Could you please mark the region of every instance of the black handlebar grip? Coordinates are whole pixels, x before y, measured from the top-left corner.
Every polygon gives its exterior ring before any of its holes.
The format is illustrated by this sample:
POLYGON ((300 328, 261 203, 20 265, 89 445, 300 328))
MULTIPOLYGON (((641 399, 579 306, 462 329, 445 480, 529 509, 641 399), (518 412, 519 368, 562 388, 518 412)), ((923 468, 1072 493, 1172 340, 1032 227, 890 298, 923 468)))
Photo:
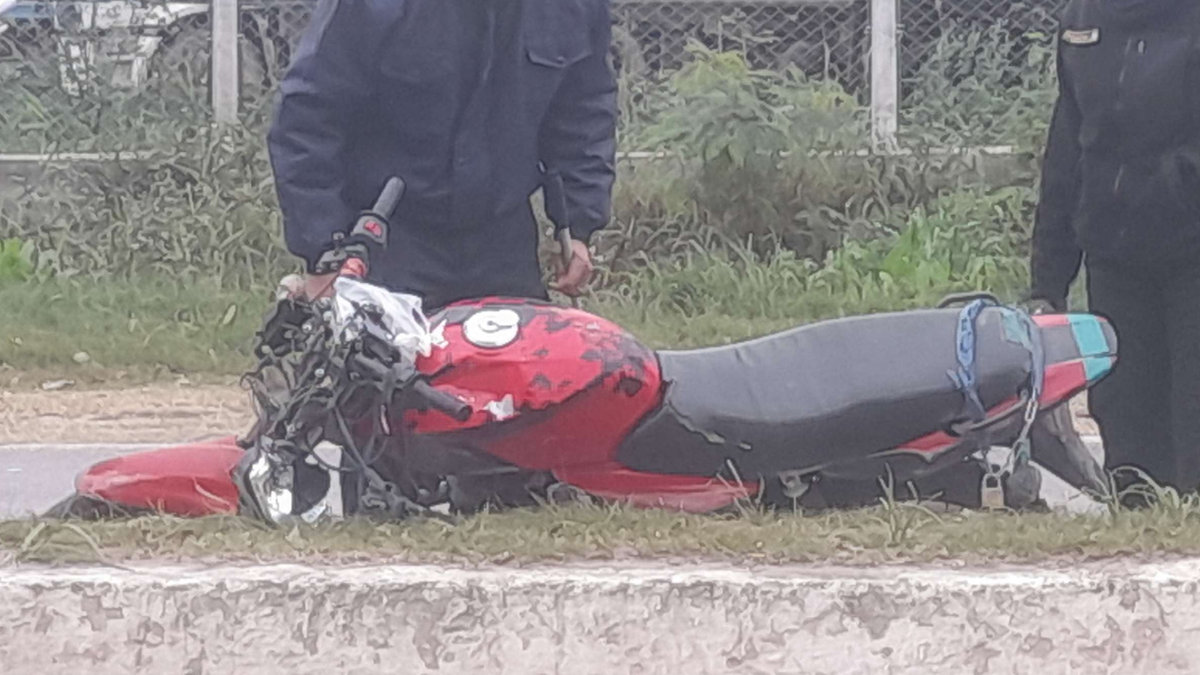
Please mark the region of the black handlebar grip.
MULTIPOLYGON (((418 379, 412 383, 410 393, 418 398, 431 408, 443 412, 459 422, 464 422, 469 419, 473 411, 468 404, 453 396, 445 393, 435 388, 426 381, 418 379)), ((360 372, 377 381, 384 381, 390 374, 388 368, 361 354, 356 354, 351 358, 352 363, 360 372)))
POLYGON ((361 354, 354 354, 351 360, 352 365, 359 369, 360 373, 364 372, 371 378, 382 381, 388 377, 389 371, 387 367, 361 354))
POLYGON ((373 208, 374 213, 386 219, 391 218, 395 210, 399 204, 404 194, 406 186, 405 182, 400 177, 392 177, 388 181, 376 202, 373 208))
POLYGON ((421 398, 432 408, 446 414, 459 422, 465 422, 471 417, 472 409, 468 404, 453 396, 438 390, 424 380, 417 380, 413 385, 413 393, 421 398))

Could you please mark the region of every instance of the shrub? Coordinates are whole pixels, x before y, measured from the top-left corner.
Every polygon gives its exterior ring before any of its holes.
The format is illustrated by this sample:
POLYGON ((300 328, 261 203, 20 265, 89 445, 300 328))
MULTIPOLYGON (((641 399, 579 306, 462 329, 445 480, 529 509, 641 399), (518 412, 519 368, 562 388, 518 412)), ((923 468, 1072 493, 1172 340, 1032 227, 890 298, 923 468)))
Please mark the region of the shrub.
POLYGON ((1037 152, 1044 143, 1056 94, 1056 74, 1052 39, 1038 33, 1018 34, 1004 21, 981 27, 949 21, 921 68, 904 83, 909 92, 902 108, 901 131, 907 144, 915 146, 1013 145, 1022 150, 1037 152))
POLYGON ((0 286, 7 284, 24 282, 32 278, 34 271, 34 247, 32 242, 23 242, 19 239, 0 240, 0 286))
MULTIPOLYGON (((986 274, 1012 275, 1014 267, 989 246, 1020 247, 1029 187, 1036 183, 1027 157, 1005 164, 980 164, 977 157, 922 154, 882 157, 860 156, 867 137, 863 107, 835 83, 811 81, 795 69, 781 72, 753 69, 738 52, 715 52, 693 45, 691 63, 671 76, 666 86, 640 90, 636 117, 623 121, 622 147, 665 150, 667 159, 621 164, 614 204, 615 223, 599 237, 600 287, 626 293, 631 276, 699 265, 695 273, 716 274, 716 262, 765 261, 766 269, 868 294, 901 282, 923 288, 942 283, 980 283, 986 274), (979 214, 1007 203, 986 187, 1020 186, 1024 206, 996 216, 979 214), (980 223, 1022 223, 1003 235, 980 223), (915 262, 950 250, 950 263, 915 262)), ((245 127, 220 130, 143 105, 140 118, 122 116, 133 99, 113 99, 110 108, 87 108, 87 101, 70 103, 64 94, 26 88, 6 101, 24 112, 6 117, 0 109, 0 127, 24 129, 38 119, 54 120, 49 106, 83 105, 66 116, 74 124, 93 115, 94 127, 73 125, 62 138, 117 138, 119 148, 155 148, 150 159, 50 170, 19 195, 0 195, 0 236, 28 242, 38 251, 37 266, 55 274, 131 277, 147 273, 214 277, 226 284, 246 287, 269 282, 296 267, 283 245, 271 173, 262 136, 266 111, 245 127)), ((950 32, 932 65, 919 75, 913 110, 930 124, 962 106, 1001 114, 1026 99, 1044 102, 1045 86, 999 88, 1012 69, 985 57, 968 72, 953 71, 954 55, 988 40, 1003 44, 1004 34, 950 32), (934 96, 953 79, 962 90, 934 96), (982 93, 1000 92, 998 103, 982 93)), ((1009 132, 1026 124, 1031 138, 1039 112, 1010 114, 1009 132)), ((792 289, 790 278, 767 276, 761 280, 792 289)), ((705 302, 699 294, 688 300, 674 291, 681 307, 705 302)), ((957 134, 953 124, 930 134, 957 134)))

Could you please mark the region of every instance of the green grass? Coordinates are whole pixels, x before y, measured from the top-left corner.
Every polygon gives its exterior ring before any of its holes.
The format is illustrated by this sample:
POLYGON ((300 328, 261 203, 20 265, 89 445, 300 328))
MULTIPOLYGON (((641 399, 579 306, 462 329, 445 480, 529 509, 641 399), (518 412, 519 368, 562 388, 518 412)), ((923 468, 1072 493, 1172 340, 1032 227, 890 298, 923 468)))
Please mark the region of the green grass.
MULTIPOLYGON (((30 283, 0 288, 0 363, 19 373, 37 373, 40 379, 69 378, 82 382, 102 383, 120 371, 128 382, 175 375, 237 375, 250 365, 250 345, 269 303, 269 289, 240 290, 222 289, 214 285, 157 279, 133 283, 123 281, 30 283), (88 354, 88 362, 80 365, 74 358, 81 353, 88 354)), ((612 295, 584 299, 585 308, 618 322, 654 347, 688 347, 719 344, 751 337, 811 320, 817 313, 799 306, 793 316, 782 311, 756 318, 711 312, 691 314, 667 307, 641 308, 612 295)), ((0 385, 7 383, 0 373, 0 385)))
POLYGON ((271 298, 268 289, 232 290, 199 280, 184 280, 159 277, 135 282, 106 280, 57 280, 0 286, 0 362, 17 371, 74 378, 80 381, 103 381, 124 370, 134 379, 176 374, 236 374, 248 365, 251 341, 271 298))
MULTIPOLYGON (((228 290, 209 284, 158 279, 148 282, 30 283, 0 289, 0 362, 20 373, 37 373, 46 378, 68 377, 83 382, 102 383, 120 371, 134 381, 173 375, 237 375, 250 365, 250 345, 269 303, 269 290, 228 290), (87 353, 88 362, 81 365, 74 360, 79 353, 87 353)), ((767 299, 733 308, 734 300, 713 304, 708 308, 680 308, 669 300, 644 302, 607 293, 584 300, 584 308, 616 322, 655 348, 686 348, 723 344, 755 337, 815 320, 863 312, 907 307, 936 302, 938 293, 919 299, 846 303, 822 294, 800 295, 793 298, 767 299)))
MULTIPOLYGON (((132 280, 75 278, 0 284, 0 367, 31 375, 23 380, 70 378, 83 385, 118 379, 129 382, 183 374, 192 377, 237 375, 248 367, 253 336, 270 304, 271 288, 237 289, 204 279, 145 276, 132 280)), ((731 343, 825 318, 934 305, 947 292, 969 290, 950 281, 915 287, 897 286, 882 288, 868 278, 838 287, 825 287, 813 282, 814 264, 786 256, 762 262, 708 256, 672 265, 649 266, 616 278, 608 287, 584 299, 585 309, 613 320, 654 348, 688 348, 731 343)), ((11 380, 0 375, 0 387, 11 380)))
MULTIPOLYGON (((135 282, 120 281, 27 283, 0 288, 0 361, 16 371, 100 382, 121 370, 136 379, 175 374, 231 375, 240 373, 249 365, 251 341, 269 305, 269 289, 232 290, 201 282, 193 283, 160 278, 135 282), (88 354, 88 362, 81 365, 74 360, 80 352, 88 354)), ((661 304, 653 306, 641 305, 610 295, 585 300, 586 309, 613 319, 655 347, 686 347, 716 344, 755 336, 806 321, 827 312, 798 303, 752 319, 745 310, 738 315, 720 311, 687 312, 661 304)))
POLYGON ((1073 560, 1119 556, 1181 555, 1200 554, 1200 509, 1191 501, 1139 511, 1114 510, 1107 516, 988 513, 937 514, 920 505, 892 503, 869 509, 813 515, 774 515, 753 510, 727 515, 692 515, 617 507, 554 506, 474 516, 453 524, 430 520, 385 524, 351 522, 313 528, 274 529, 236 517, 187 520, 159 517, 102 523, 82 523, 32 520, 0 522, 0 562, 51 563, 202 559, 323 562, 382 561, 502 563, 571 560, 690 559, 737 562, 867 564, 948 560, 971 562, 1073 560))

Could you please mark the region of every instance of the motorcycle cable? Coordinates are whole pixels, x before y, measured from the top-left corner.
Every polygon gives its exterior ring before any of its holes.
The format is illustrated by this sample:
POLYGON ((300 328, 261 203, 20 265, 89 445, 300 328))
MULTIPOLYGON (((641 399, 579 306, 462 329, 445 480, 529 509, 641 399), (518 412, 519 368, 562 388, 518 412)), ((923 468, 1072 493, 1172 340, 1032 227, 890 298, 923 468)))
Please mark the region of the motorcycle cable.
MULTIPOLYGON (((352 453, 360 463, 362 469, 358 474, 368 487, 365 489, 360 485, 358 493, 361 506, 365 500, 368 509, 373 504, 381 507, 386 513, 403 516, 412 515, 431 518, 449 523, 457 522, 453 517, 439 513, 426 506, 414 501, 402 493, 393 481, 386 480, 368 465, 362 462, 363 455, 358 452, 356 445, 350 435, 344 416, 340 411, 335 411, 335 415, 352 453)), ((371 444, 377 440, 377 435, 372 433, 371 444)))
MULTIPOLYGON (((420 515, 446 520, 450 518, 410 499, 392 482, 385 480, 371 467, 387 453, 388 443, 381 442, 383 418, 399 391, 404 409, 417 379, 386 365, 386 348, 373 350, 367 341, 371 336, 369 331, 348 342, 334 339, 330 312, 305 303, 298 313, 304 320, 295 320, 284 311, 275 315, 284 325, 260 331, 259 366, 246 377, 264 418, 257 426, 260 435, 272 438, 273 450, 288 454, 292 462, 301 461, 318 466, 331 475, 358 475, 357 498, 369 508, 373 505, 394 516, 420 515), (313 449, 313 430, 336 426, 352 466, 334 466, 313 449), (365 395, 372 425, 365 446, 359 447, 343 410, 360 394, 365 395), (272 368, 279 374, 286 394, 272 397, 267 379, 272 368), (285 344, 270 344, 271 338, 281 338, 285 344), (356 363, 364 372, 356 373, 356 363)), ((372 321, 372 315, 356 305, 354 319, 372 321)), ((401 435, 407 432, 401 423, 401 435)))

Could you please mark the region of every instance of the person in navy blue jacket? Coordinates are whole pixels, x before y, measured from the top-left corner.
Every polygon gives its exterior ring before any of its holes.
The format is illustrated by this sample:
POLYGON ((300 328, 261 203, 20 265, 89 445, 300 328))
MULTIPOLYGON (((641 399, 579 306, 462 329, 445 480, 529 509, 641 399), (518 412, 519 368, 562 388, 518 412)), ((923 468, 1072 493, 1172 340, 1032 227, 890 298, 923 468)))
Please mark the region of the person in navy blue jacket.
POLYGON ((550 175, 561 176, 563 213, 553 213, 557 226, 570 229, 573 257, 555 285, 571 295, 579 292, 591 275, 589 238, 609 221, 615 172, 616 82, 608 58, 611 35, 610 0, 320 0, 280 88, 277 112, 268 140, 288 249, 307 263, 309 295, 327 288, 333 279, 317 263, 333 247, 334 235, 349 232, 360 210, 370 206, 390 176, 400 176, 408 187, 393 220, 385 252, 371 256, 368 278, 393 290, 421 296, 427 309, 482 295, 547 298, 537 254, 538 234, 529 199, 550 175))
POLYGON ((1189 491, 1200 488, 1200 3, 1193 0, 1071 0, 1065 7, 1058 36, 1059 97, 1048 138, 1032 254, 1033 296, 1060 310, 1065 309, 1069 286, 1086 263, 1090 309, 1111 319, 1118 336, 1119 360, 1111 376, 1093 388, 1090 405, 1102 432, 1108 468, 1138 467, 1159 483, 1189 491))

